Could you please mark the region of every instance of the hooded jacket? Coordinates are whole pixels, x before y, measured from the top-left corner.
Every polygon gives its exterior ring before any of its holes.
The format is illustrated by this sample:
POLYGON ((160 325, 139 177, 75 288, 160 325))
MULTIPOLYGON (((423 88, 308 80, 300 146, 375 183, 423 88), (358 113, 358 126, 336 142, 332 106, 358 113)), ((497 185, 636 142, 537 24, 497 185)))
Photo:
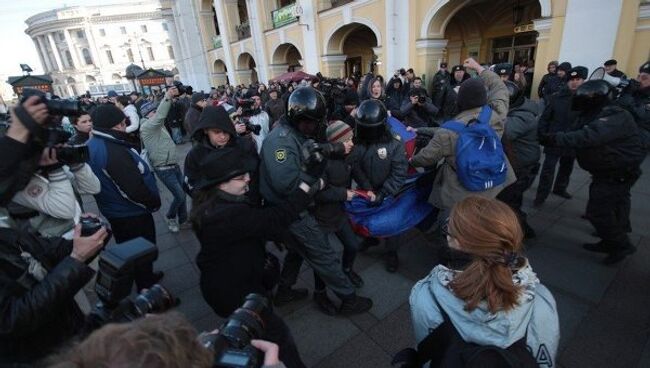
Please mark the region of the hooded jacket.
POLYGON ((458 272, 441 265, 436 266, 427 277, 417 282, 411 292, 409 300, 416 341, 421 341, 444 321, 439 308, 443 309, 464 341, 481 345, 490 345, 506 348, 527 335, 527 344, 540 367, 554 367, 560 335, 558 314, 555 301, 549 290, 542 284, 528 264, 513 274, 513 282, 523 288, 516 307, 509 311, 500 311, 494 314, 490 313, 485 302, 480 303, 478 307, 470 312, 464 310, 465 302, 453 294, 448 286, 458 272))
POLYGON ((515 108, 511 108, 506 119, 504 134, 502 137, 503 144, 511 164, 516 172, 520 169, 539 162, 541 154, 537 133, 537 121, 539 113, 538 105, 526 98, 521 105, 515 108))

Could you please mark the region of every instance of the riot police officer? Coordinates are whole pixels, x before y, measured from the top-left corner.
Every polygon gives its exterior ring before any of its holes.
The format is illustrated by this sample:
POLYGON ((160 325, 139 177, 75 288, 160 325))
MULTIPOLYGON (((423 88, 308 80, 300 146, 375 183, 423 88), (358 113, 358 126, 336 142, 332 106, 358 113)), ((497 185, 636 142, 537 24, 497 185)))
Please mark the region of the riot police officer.
POLYGON ((578 162, 581 167, 591 173, 593 181, 590 185, 586 216, 596 229, 597 234, 602 240, 597 243, 582 245, 588 251, 606 253, 605 264, 617 263, 636 250, 628 238, 630 207, 630 190, 641 174, 640 165, 646 155, 641 142, 638 128, 631 115, 620 107, 612 103, 613 88, 604 80, 589 80, 578 88, 573 99, 573 108, 580 112, 576 122, 576 130, 548 135, 540 135, 540 143, 545 145, 575 148, 578 162))
MULTIPOLYGON (((278 126, 268 135, 262 146, 260 172, 260 192, 268 204, 280 204, 289 193, 293 192, 299 183, 314 178, 304 178, 305 172, 300 168, 304 164, 301 149, 308 139, 315 139, 324 126, 323 122, 326 116, 326 103, 321 93, 311 87, 299 87, 288 98, 286 115, 280 119, 278 126)), ((300 214, 300 218, 289 227, 286 241, 292 248, 286 259, 276 299, 290 300, 306 296, 306 291, 295 291, 290 288, 296 283, 302 260, 298 254, 304 258, 325 283, 342 301, 339 313, 348 315, 365 312, 372 307, 372 300, 357 296, 354 287, 347 276, 343 272, 340 257, 330 245, 326 236, 321 230, 313 215, 306 211, 300 214)))
POLYGON ((650 60, 639 68, 639 74, 636 80, 632 80, 629 85, 618 99, 617 102, 620 106, 630 112, 638 125, 643 143, 646 151, 650 152, 650 60))
MULTIPOLYGON (((370 202, 379 205, 387 195, 395 195, 402 187, 406 179, 407 174, 408 162, 406 158, 404 144, 399 136, 393 134, 386 124, 387 112, 383 104, 377 100, 367 100, 360 104, 356 114, 356 122, 355 145, 350 158, 353 163, 352 175, 359 188, 369 190, 370 202)), ((388 272, 396 272, 398 265, 397 249, 399 244, 398 237, 386 238, 387 252, 385 256, 386 268, 388 272)))

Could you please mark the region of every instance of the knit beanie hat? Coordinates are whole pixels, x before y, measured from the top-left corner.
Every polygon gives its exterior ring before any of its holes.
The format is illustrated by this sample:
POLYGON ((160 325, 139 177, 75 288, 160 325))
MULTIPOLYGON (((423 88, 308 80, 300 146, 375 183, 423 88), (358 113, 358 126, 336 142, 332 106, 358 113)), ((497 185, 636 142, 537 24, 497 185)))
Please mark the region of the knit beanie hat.
POLYGON ((572 67, 571 63, 567 62, 562 62, 558 67, 559 70, 564 70, 562 71, 568 72, 572 67))
POLYGON ((457 104, 460 112, 470 109, 483 106, 487 103, 487 92, 482 79, 478 78, 471 78, 461 83, 457 96, 457 104))
POLYGON ((110 129, 117 125, 126 119, 125 114, 119 108, 112 104, 102 104, 93 111, 92 116, 93 126, 96 128, 110 129))
POLYGON ((327 127, 326 132, 328 142, 332 143, 341 142, 345 142, 353 138, 353 132, 351 127, 347 124, 342 121, 338 120, 332 123, 327 127))

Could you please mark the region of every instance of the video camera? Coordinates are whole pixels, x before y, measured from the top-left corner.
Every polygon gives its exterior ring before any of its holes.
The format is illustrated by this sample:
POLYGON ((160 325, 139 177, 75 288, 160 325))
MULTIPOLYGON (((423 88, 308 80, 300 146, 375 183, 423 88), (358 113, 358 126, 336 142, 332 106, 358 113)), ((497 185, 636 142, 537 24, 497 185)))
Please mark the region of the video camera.
POLYGON ((135 274, 135 270, 146 264, 153 262, 158 257, 158 251, 154 244, 142 238, 138 238, 108 247, 100 254, 99 263, 99 269, 95 286, 95 290, 100 301, 92 312, 92 318, 100 325, 110 322, 127 322, 141 317, 149 313, 161 313, 173 307, 177 302, 170 292, 160 285, 156 284, 149 289, 143 291, 132 300, 127 298, 131 293, 135 274))
POLYGON ((260 338, 264 330, 266 322, 271 311, 268 299, 259 294, 252 293, 247 296, 242 307, 238 308, 224 323, 219 329, 219 334, 200 334, 199 341, 205 347, 215 352, 213 367, 250 368, 263 366, 263 353, 251 345, 251 340, 260 338))
POLYGON ((250 117, 256 115, 259 110, 254 108, 255 101, 252 99, 237 99, 238 107, 241 107, 242 113, 239 118, 239 122, 244 124, 246 128, 246 132, 244 134, 252 133, 256 135, 259 135, 261 131, 261 125, 250 123, 250 117))

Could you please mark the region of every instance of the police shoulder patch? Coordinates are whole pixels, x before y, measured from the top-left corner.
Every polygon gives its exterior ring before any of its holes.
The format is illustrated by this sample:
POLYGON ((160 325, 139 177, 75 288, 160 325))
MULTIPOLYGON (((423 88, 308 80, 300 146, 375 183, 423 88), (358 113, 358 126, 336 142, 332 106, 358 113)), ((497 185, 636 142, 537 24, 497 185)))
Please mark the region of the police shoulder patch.
POLYGON ((280 163, 284 162, 286 159, 286 150, 284 149, 277 149, 275 152, 275 160, 280 163))

